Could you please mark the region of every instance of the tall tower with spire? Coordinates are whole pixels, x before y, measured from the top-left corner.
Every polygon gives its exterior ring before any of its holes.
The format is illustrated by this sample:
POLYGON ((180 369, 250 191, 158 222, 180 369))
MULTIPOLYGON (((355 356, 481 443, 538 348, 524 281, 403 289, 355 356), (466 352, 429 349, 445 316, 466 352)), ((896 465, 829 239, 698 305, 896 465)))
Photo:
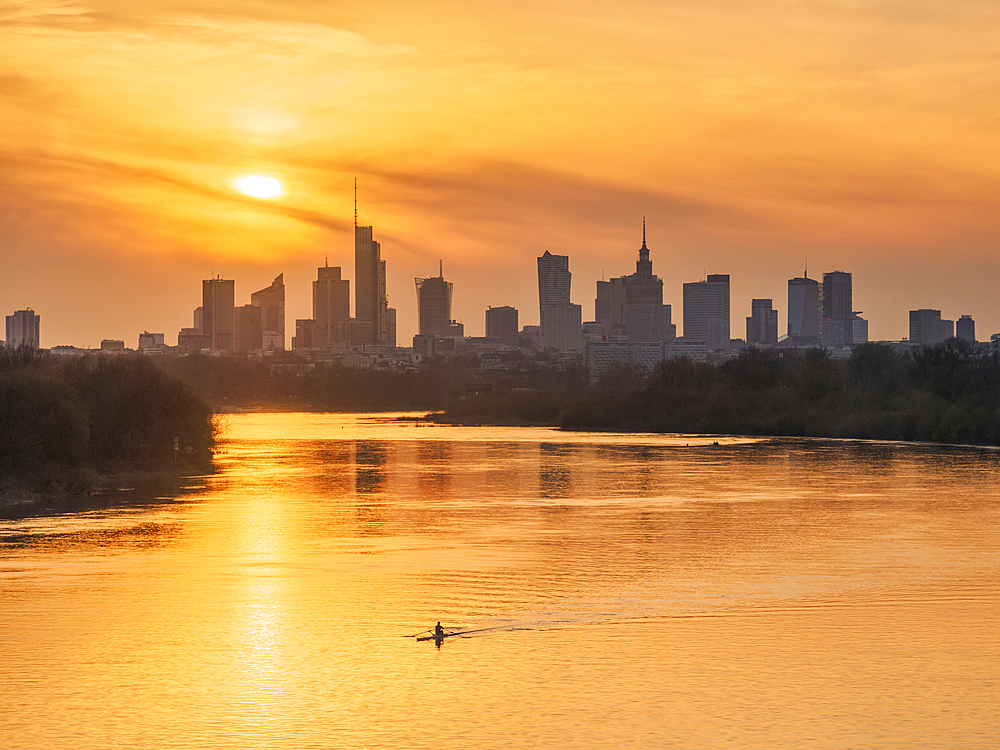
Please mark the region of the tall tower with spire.
POLYGON ((634 274, 597 282, 597 296, 595 302, 595 320, 603 324, 605 336, 623 338, 631 342, 645 342, 670 341, 674 339, 676 329, 671 320, 671 306, 663 304, 663 281, 653 274, 650 253, 646 240, 646 225, 643 217, 642 241, 634 274))

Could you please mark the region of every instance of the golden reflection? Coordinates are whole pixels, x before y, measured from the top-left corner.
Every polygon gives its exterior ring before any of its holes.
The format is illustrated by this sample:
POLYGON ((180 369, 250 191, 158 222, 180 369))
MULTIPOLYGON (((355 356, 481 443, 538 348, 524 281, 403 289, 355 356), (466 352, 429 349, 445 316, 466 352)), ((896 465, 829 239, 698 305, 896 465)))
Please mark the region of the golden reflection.
MULTIPOLYGON (((82 534, 122 524, 101 512, 23 521, 7 529, 19 542, 2 550, 0 629, 9 648, 0 650, 1 745, 16 750, 39 747, 264 747, 509 748, 512 736, 540 746, 804 748, 931 745, 992 750, 996 736, 996 671, 1000 650, 995 624, 1000 613, 1000 455, 994 451, 802 440, 696 442, 688 436, 577 435, 530 429, 415 428, 384 418, 350 415, 251 415, 231 417, 222 469, 195 499, 169 507, 176 532, 170 545, 150 549, 108 534, 93 546, 46 544, 60 528, 82 534), (488 631, 450 642, 440 650, 406 637, 438 622, 488 631)), ((129 527, 155 522, 168 510, 136 508, 129 527)))

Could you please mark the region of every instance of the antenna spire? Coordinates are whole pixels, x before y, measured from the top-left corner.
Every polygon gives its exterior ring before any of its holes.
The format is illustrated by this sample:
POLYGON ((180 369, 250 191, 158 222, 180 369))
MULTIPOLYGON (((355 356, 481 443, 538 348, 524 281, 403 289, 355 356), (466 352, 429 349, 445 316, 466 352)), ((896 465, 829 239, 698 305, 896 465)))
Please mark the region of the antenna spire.
POLYGON ((443 259, 439 259, 439 278, 443 278, 443 259))
POLYGON ((806 254, 805 259, 805 265, 804 278, 808 278, 808 257, 806 254))
POLYGON ((643 245, 647 244, 646 243, 646 226, 645 217, 643 217, 643 245))
POLYGON ((357 179, 355 176, 354 185, 354 223, 356 229, 358 225, 357 202, 357 179))

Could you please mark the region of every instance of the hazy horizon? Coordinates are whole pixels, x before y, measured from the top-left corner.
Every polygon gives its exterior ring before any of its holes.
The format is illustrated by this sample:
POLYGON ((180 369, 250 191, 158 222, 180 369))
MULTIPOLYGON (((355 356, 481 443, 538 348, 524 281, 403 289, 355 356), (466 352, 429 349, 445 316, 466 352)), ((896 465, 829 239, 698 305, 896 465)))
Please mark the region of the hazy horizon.
POLYGON ((991 277, 1000 235, 1000 143, 991 95, 999 82, 1000 7, 988 2, 881 4, 757 1, 504 4, 479 9, 454 2, 372 3, 343 10, 298 0, 273 6, 226 0, 153 0, 133 9, 108 0, 21 0, 0 4, 0 245, 3 256, 0 303, 5 315, 28 306, 40 314, 42 345, 98 346, 102 338, 121 339, 132 348, 142 330, 163 332, 171 344, 201 301, 201 280, 219 274, 236 281, 236 305, 285 273, 287 345, 297 318, 311 317, 311 283, 326 258, 354 284, 353 185, 358 180, 358 221, 373 228, 387 264, 389 304, 398 310, 398 342, 405 346, 416 331, 415 277, 436 276, 439 258, 455 287, 453 314, 470 335, 483 335, 486 306, 517 306, 521 325, 538 323, 535 258, 547 251, 570 256, 572 298, 592 320, 596 281, 633 272, 645 215, 651 259, 681 334, 682 284, 715 273, 731 274, 732 336, 741 337, 751 298, 773 298, 784 334, 788 278, 840 270, 853 273, 854 308, 870 321, 871 340, 905 338, 909 309, 934 308, 950 319, 972 315, 980 341, 1000 330, 991 277), (284 194, 268 201, 241 194, 235 181, 253 173, 278 179, 284 194))

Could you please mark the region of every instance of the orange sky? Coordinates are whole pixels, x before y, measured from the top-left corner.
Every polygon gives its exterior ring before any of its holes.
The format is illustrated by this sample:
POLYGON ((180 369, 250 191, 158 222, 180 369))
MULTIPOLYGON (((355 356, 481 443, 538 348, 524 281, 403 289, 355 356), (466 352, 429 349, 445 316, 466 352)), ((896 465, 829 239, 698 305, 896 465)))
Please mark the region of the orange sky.
POLYGON ((325 255, 353 281, 352 185, 358 177, 360 223, 373 225, 388 266, 390 304, 399 310, 399 342, 405 346, 417 328, 413 277, 436 274, 439 257, 455 289, 453 313, 471 335, 483 335, 486 305, 515 305, 522 324, 538 323, 535 258, 546 250, 570 256, 574 300, 592 320, 596 279, 633 272, 645 214, 651 258, 677 323, 682 322, 681 285, 710 273, 732 274, 732 333, 742 337, 751 297, 772 297, 785 327, 787 278, 801 274, 806 255, 813 278, 833 269, 853 272, 855 308, 869 318, 872 339, 904 338, 909 308, 939 307, 947 319, 972 314, 980 340, 1000 330, 995 288, 1000 242, 1000 7, 995 1, 685 0, 678 2, 468 2, 262 3, 227 0, 145 0, 138 11, 119 1, 0 0, 0 310, 33 307, 41 316, 42 345, 98 346, 102 338, 123 338, 133 348, 142 329, 165 332, 171 344, 200 301, 202 279, 216 273, 236 279, 237 305, 284 271, 289 344, 296 318, 311 316, 310 284, 325 255), (233 182, 250 173, 281 179, 285 194, 272 202, 241 196, 233 182))

